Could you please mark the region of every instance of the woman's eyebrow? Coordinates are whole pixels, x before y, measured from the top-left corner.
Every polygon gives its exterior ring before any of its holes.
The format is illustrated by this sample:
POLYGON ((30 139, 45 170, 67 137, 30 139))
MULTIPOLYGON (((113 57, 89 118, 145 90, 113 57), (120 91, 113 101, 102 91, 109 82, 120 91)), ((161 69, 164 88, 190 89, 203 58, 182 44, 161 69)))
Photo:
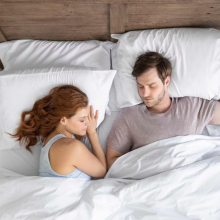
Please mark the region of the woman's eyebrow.
POLYGON ((89 117, 87 116, 81 116, 83 117, 79 117, 82 118, 89 117))

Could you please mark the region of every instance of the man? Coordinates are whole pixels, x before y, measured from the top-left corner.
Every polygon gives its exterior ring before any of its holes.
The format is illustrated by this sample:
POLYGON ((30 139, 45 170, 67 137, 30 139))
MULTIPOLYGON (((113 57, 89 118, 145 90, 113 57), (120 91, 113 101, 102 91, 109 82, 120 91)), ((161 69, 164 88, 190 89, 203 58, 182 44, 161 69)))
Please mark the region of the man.
POLYGON ((211 101, 193 97, 171 98, 168 93, 168 86, 170 81, 171 71, 171 65, 169 61, 161 55, 155 52, 148 52, 137 58, 132 74, 137 79, 138 91, 143 103, 138 105, 122 109, 114 123, 107 140, 107 162, 109 169, 116 159, 126 153, 133 150, 156 141, 180 135, 201 134, 204 128, 208 124, 220 125, 220 102, 212 100, 211 101))

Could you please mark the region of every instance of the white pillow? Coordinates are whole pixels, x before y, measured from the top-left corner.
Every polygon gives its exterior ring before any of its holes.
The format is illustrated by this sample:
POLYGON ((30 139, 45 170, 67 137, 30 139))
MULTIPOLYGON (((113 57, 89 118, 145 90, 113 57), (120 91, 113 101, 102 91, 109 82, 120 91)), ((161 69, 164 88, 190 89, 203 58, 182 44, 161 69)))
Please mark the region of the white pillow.
POLYGON ((117 106, 120 108, 131 106, 141 103, 142 101, 138 94, 137 86, 135 78, 131 75, 136 59, 138 56, 148 51, 154 51, 160 53, 171 61, 172 67, 173 68, 169 88, 170 96, 175 97, 189 96, 200 97, 206 99, 220 99, 220 31, 215 29, 185 28, 172 28, 168 29, 159 29, 140 31, 134 31, 123 34, 113 34, 112 37, 119 40, 116 46, 113 50, 116 50, 116 57, 112 58, 113 62, 113 69, 116 69, 114 59, 117 59, 118 71, 114 80, 115 90, 116 88, 117 106))
POLYGON ((109 92, 116 72, 115 70, 107 70, 103 71, 97 70, 77 70, 69 68, 52 68, 48 69, 38 69, 14 71, 3 71, 0 75, 0 118, 1 132, 0 149, 6 149, 19 147, 14 139, 5 132, 14 133, 19 124, 22 111, 31 109, 35 101, 47 95, 52 88, 60 85, 69 84, 79 87, 82 91, 86 93, 89 99, 89 105, 93 105, 95 110, 99 109, 99 117, 97 126, 103 121, 105 114, 105 109, 108 103, 109 92))
POLYGON ((95 40, 87 41, 51 41, 29 40, 14 40, 16 41, 11 41, 0 43, 0 59, 1 59, 5 69, 3 70, 18 70, 22 69, 45 68, 55 67, 72 66, 82 66, 93 67, 97 68, 101 70, 109 70, 111 67, 110 54, 110 50, 114 45, 114 43, 107 41, 103 41, 105 42, 95 40))

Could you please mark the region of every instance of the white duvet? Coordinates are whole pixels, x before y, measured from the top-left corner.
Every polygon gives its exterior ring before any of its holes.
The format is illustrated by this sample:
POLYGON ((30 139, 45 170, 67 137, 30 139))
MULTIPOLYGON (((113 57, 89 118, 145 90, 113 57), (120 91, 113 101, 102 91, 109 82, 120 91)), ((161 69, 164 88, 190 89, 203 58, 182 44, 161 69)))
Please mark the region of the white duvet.
POLYGON ((135 220, 139 219, 154 220, 169 220, 167 219, 182 220, 191 219, 216 220, 220 220, 220 137, 212 137, 200 135, 190 135, 188 136, 176 137, 156 142, 133 151, 119 158, 113 165, 107 174, 105 179, 89 181, 77 179, 50 178, 33 176, 33 177, 23 176, 1 168, 0 173, 0 219, 6 220, 11 219, 37 219, 69 219, 73 220, 106 219, 135 220))

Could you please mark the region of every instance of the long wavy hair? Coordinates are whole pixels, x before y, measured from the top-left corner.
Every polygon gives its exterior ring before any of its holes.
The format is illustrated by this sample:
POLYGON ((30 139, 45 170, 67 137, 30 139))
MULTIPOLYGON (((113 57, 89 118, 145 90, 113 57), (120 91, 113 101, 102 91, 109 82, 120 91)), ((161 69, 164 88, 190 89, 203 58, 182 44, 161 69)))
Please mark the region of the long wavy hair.
POLYGON ((18 140, 20 144, 24 141, 26 149, 32 153, 30 147, 36 145, 40 138, 44 139, 53 131, 54 131, 61 118, 64 117, 69 118, 75 115, 78 109, 88 106, 88 99, 87 95, 78 88, 74 86, 70 85, 65 85, 57 87, 50 90, 49 94, 43 98, 35 102, 32 109, 29 111, 24 111, 21 116, 21 121, 19 126, 14 134, 9 134, 18 140))

